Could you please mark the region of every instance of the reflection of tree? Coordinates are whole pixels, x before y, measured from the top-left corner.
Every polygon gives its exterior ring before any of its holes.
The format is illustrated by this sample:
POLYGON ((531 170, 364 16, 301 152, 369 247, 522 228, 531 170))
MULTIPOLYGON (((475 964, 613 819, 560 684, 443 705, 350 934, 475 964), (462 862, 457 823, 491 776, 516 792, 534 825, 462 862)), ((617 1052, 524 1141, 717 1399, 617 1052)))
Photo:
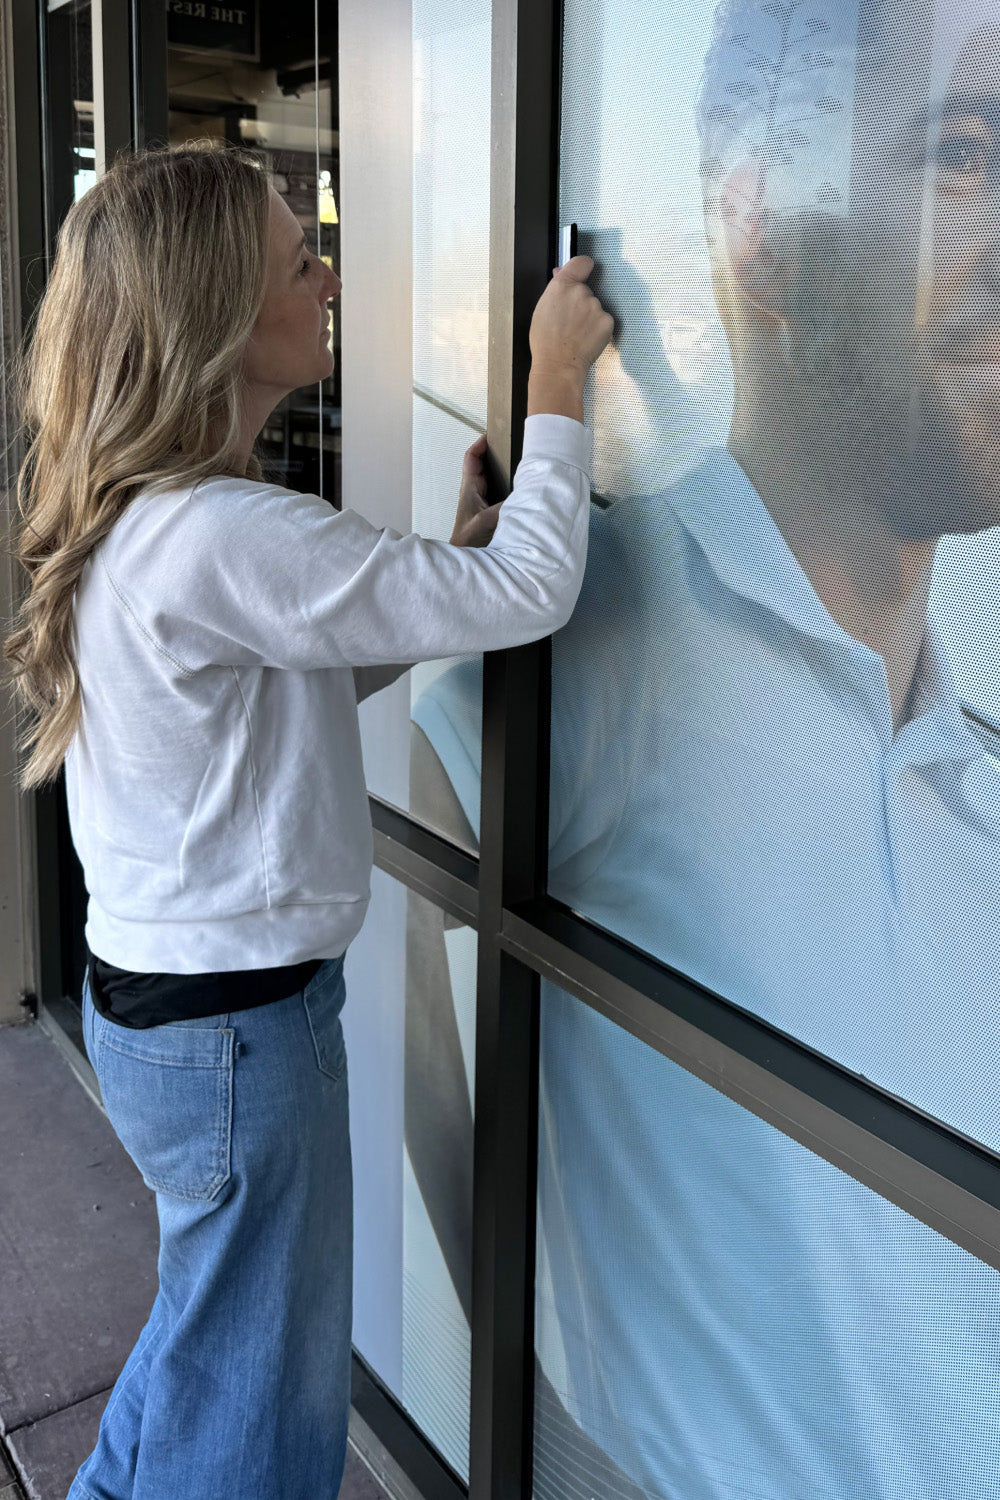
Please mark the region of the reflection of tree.
MULTIPOLYGON (((746 158, 757 163, 757 181, 751 195, 729 181, 726 192, 742 198, 750 211, 762 209, 771 177, 777 167, 791 167, 814 142, 810 129, 817 121, 843 113, 843 100, 827 90, 826 77, 836 60, 829 50, 812 44, 830 33, 830 22, 818 15, 801 15, 808 7, 808 0, 770 0, 760 7, 760 15, 774 23, 772 47, 762 47, 766 27, 739 31, 730 38, 734 74, 724 88, 732 104, 719 99, 706 111, 706 120, 743 142, 746 158), (757 145, 750 140, 750 123, 757 116, 762 127, 757 145)), ((814 202, 829 208, 840 203, 840 191, 826 180, 816 188, 814 202)), ((704 162, 705 178, 719 182, 727 168, 718 153, 704 162)))

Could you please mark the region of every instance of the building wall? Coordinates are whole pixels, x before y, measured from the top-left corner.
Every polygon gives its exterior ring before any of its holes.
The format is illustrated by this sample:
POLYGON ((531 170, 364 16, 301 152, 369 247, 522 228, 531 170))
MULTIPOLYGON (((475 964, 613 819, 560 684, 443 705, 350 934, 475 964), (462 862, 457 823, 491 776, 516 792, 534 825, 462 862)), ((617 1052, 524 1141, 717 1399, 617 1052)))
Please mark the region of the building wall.
MULTIPOLYGON (((9 540, 16 511, 15 483, 18 455, 14 437, 15 422, 11 370, 20 328, 20 294, 17 274, 18 252, 13 201, 16 188, 12 112, 10 12, 4 7, 0 32, 0 241, 0 328, 2 332, 2 367, 0 371, 0 423, 3 427, 0 467, 0 619, 9 620, 16 607, 19 571, 9 552, 9 540)), ((28 1013, 20 1003, 23 991, 33 988, 30 930, 29 878, 32 865, 29 806, 16 787, 16 729, 9 687, 4 686, 0 698, 0 1025, 26 1019, 28 1013)))

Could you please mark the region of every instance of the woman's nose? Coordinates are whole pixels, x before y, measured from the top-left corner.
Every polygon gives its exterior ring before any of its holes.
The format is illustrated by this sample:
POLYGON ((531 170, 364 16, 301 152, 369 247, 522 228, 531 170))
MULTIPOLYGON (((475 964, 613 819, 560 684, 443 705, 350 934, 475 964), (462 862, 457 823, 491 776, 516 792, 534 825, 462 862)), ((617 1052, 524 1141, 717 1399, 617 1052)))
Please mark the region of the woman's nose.
POLYGON ((325 300, 330 300, 338 296, 342 288, 342 282, 338 275, 331 269, 328 274, 328 288, 325 295, 325 300))

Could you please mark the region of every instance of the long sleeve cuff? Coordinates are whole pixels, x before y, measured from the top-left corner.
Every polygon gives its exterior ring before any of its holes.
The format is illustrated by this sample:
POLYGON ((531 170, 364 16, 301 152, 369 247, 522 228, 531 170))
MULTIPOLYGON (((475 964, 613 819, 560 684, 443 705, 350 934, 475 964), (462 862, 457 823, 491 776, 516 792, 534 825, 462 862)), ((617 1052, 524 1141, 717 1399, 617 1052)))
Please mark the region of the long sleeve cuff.
POLYGON ((562 415, 540 413, 528 417, 525 422, 522 461, 541 457, 568 463, 582 470, 590 480, 592 473, 592 457, 593 445, 592 434, 589 428, 573 419, 562 415))

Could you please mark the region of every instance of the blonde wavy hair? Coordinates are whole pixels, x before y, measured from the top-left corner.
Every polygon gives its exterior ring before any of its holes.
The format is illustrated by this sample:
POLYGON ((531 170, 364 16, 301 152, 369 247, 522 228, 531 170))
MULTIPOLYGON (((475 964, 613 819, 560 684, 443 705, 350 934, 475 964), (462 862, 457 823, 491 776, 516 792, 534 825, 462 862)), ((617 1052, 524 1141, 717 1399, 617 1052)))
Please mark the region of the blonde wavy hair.
POLYGON ((270 179, 264 162, 251 152, 208 141, 119 156, 101 179, 70 210, 60 230, 49 282, 17 366, 16 379, 25 456, 16 484, 20 518, 14 549, 31 582, 14 630, 3 644, 17 696, 29 719, 21 748, 31 752, 21 772, 21 787, 30 789, 56 777, 79 721, 82 697, 73 646, 73 599, 85 562, 134 497, 143 489, 189 485, 220 472, 260 479, 260 461, 239 457, 243 357, 263 300, 266 275, 270 179))

